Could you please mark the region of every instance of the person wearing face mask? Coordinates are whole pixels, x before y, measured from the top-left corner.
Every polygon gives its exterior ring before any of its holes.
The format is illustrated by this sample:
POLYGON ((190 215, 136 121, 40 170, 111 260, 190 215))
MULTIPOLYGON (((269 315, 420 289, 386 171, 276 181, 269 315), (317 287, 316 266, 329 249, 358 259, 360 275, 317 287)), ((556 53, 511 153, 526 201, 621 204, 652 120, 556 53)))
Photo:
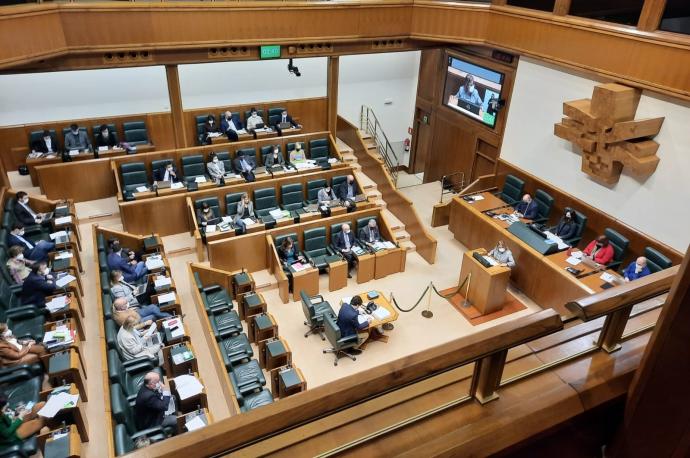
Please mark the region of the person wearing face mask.
POLYGON ((215 117, 211 114, 209 114, 205 123, 204 122, 202 137, 202 144, 211 144, 213 137, 221 135, 221 128, 216 121, 215 117))
POLYGON ((613 247, 611 246, 607 237, 602 235, 589 243, 583 252, 598 264, 605 265, 609 263, 613 258, 615 254, 613 247))
POLYGON ((18 340, 9 328, 6 323, 0 323, 0 367, 4 368, 19 365, 41 363, 41 357, 45 355, 47 351, 43 345, 31 339, 26 339, 18 340))
POLYGON ((45 419, 37 414, 45 405, 45 401, 36 403, 31 410, 19 409, 15 411, 9 407, 9 400, 7 395, 3 393, 0 396, 0 447, 6 447, 18 445, 40 432, 45 425, 45 419))
POLYGON ((538 205, 532 198, 530 194, 525 194, 522 199, 515 207, 515 211, 520 217, 531 220, 537 217, 538 205))
POLYGON ((288 124, 292 128, 298 128, 299 126, 288 113, 287 110, 283 110, 278 118, 276 118, 273 127, 277 130, 280 135, 282 135, 281 125, 287 126, 288 124))
POLYGON ((115 132, 110 132, 107 125, 105 123, 99 127, 99 131, 96 136, 96 147, 107 147, 109 150, 117 146, 118 146, 118 142, 117 137, 115 132))
POLYGON ((40 307, 44 306, 46 301, 46 297, 55 293, 57 288, 52 276, 49 272, 47 265, 44 261, 39 261, 32 266, 29 274, 23 281, 21 294, 22 304, 27 305, 31 304, 40 307))
POLYGON ((171 162, 164 167, 161 167, 154 171, 154 181, 168 181, 172 183, 176 183, 180 181, 179 180, 176 169, 171 162))
POLYGON ((30 199, 27 193, 23 191, 19 191, 15 197, 16 201, 13 212, 16 220, 25 226, 30 226, 36 224, 50 225, 50 220, 46 217, 50 215, 44 213, 40 213, 33 210, 30 204, 30 199))
POLYGON ((251 108, 251 112, 250 110, 251 115, 250 116, 247 120, 247 130, 251 132, 252 132, 256 129, 259 124, 265 124, 264 121, 261 116, 259 116, 257 111, 255 108, 251 108))
POLYGON ((306 159, 306 154, 302 147, 301 142, 296 142, 294 149, 290 151, 289 156, 289 162, 294 166, 301 164, 306 164, 307 160, 306 159))
POLYGON ((285 161, 278 145, 274 145, 272 152, 267 155, 264 166, 268 169, 274 166, 284 166, 285 161))
POLYGON ((211 159, 207 164, 207 170, 211 178, 218 184, 221 182, 226 173, 224 163, 217 157, 216 153, 211 153, 209 157, 211 159))
POLYGON ((504 241, 502 240, 497 243, 496 247, 489 252, 488 256, 492 258, 502 266, 506 266, 512 268, 516 265, 511 251, 507 247, 504 241))
POLYGON ((136 327, 139 322, 135 316, 128 316, 123 323, 117 334, 117 344, 126 361, 141 357, 145 357, 150 359, 154 359, 158 358, 161 347, 160 343, 153 343, 150 336, 143 336, 136 327))
POLYGON ((355 197, 359 194, 359 190, 356 182, 353 175, 348 175, 346 180, 341 183, 336 190, 336 194, 338 198, 342 201, 344 206, 348 209, 348 212, 352 211, 356 208, 355 201, 355 197))
POLYGON ((6 264, 11 277, 15 284, 21 285, 30 272, 30 266, 34 263, 24 258, 24 248, 20 246, 13 246, 8 250, 9 258, 6 264))
POLYGON ((60 149, 59 144, 54 134, 51 134, 50 130, 44 129, 41 138, 33 142, 31 148, 33 152, 39 152, 45 154, 57 154, 60 149))
POLYGON ((573 217, 573 213, 572 209, 568 208, 564 210, 564 214, 559 221, 557 225, 550 229, 550 233, 551 232, 563 240, 567 240, 573 237, 577 230, 577 225, 573 217))
POLYGON ((152 304, 141 307, 137 306, 130 306, 125 297, 118 297, 113 301, 112 314, 113 321, 119 326, 122 326, 129 317, 134 317, 135 321, 134 328, 138 330, 148 328, 153 322, 157 320, 171 317, 171 315, 160 310, 157 306, 152 304))
POLYGON ((144 377, 143 383, 137 395, 135 403, 135 421, 137 430, 142 430, 157 427, 171 427, 175 432, 177 429, 177 419, 175 415, 167 415, 165 414, 169 407, 171 398, 171 393, 167 386, 162 383, 158 372, 149 372, 144 377))
POLYGON ((624 280, 627 282, 641 278, 645 276, 650 275, 651 271, 649 269, 647 265, 647 258, 643 256, 636 258, 636 261, 630 263, 624 271, 624 280))
POLYGON ((357 260, 352 250, 355 244, 355 238, 350 228, 349 224, 343 224, 341 227, 341 232, 336 235, 335 242, 335 247, 348 262, 348 278, 352 278, 351 271, 357 264, 357 260))
POLYGON ((24 257, 31 261, 47 261, 48 257, 48 253, 55 249, 55 243, 42 240, 33 243, 25 237, 24 226, 20 223, 15 223, 7 237, 7 244, 9 247, 16 246, 21 246, 24 250, 24 257))
POLYGON ((246 225, 243 220, 247 218, 256 219, 253 207, 253 202, 249 198, 247 193, 243 193, 242 197, 240 201, 237 206, 237 213, 234 218, 234 224, 240 229, 240 233, 246 233, 246 225))
POLYGON ((359 239, 360 241, 368 245, 372 245, 377 242, 381 242, 382 240, 377 224, 376 220, 372 218, 369 220, 367 225, 361 229, 360 228, 359 239))
POLYGON ((245 133, 244 127, 242 123, 237 115, 233 115, 230 111, 226 111, 221 122, 221 129, 228 137, 229 141, 236 141, 239 139, 238 134, 245 133))
POLYGON ((65 136, 65 150, 69 152, 73 150, 86 151, 84 150, 92 151, 92 146, 85 130, 80 130, 77 124, 71 124, 69 132, 65 136))
POLYGON ((197 222, 201 227, 205 227, 208 223, 210 221, 217 219, 215 215, 207 202, 203 202, 201 208, 197 212, 197 222))
POLYGON ((109 269, 122 271, 123 273, 124 280, 128 282, 133 283, 139 280, 148 272, 145 263, 142 261, 137 261, 134 257, 130 256, 126 258, 123 257, 123 249, 119 242, 116 241, 111 244, 111 253, 108 254, 107 261, 109 269))
POLYGON ((255 181, 255 177, 253 172, 256 168, 256 164, 254 160, 250 157, 246 156, 243 151, 237 151, 237 157, 233 160, 233 165, 237 173, 243 176, 247 182, 251 182, 255 181))
POLYGON ((319 206, 328 204, 328 202, 336 200, 337 198, 333 190, 329 184, 325 183, 322 189, 318 191, 317 196, 319 206))
POLYGON ((483 103, 482 99, 475 87, 475 83, 474 76, 468 73, 465 79, 464 84, 461 86, 456 95, 458 102, 468 102, 474 105, 481 106, 483 103))

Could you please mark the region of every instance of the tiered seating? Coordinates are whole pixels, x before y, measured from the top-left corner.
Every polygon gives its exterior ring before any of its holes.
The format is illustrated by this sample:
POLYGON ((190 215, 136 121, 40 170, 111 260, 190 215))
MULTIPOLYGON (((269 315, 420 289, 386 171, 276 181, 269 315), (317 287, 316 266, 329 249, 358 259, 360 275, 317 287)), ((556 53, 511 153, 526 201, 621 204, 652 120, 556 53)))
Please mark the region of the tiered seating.
MULTIPOLYGON (((132 145, 141 145, 150 144, 148 132, 144 121, 131 121, 122 123, 122 130, 124 134, 123 141, 132 145)), ((99 131, 101 124, 93 124, 91 128, 84 126, 79 126, 79 130, 84 132, 91 137, 95 145, 97 135, 99 131)), ((43 136, 43 130, 36 130, 29 133, 29 148, 37 141, 41 140, 43 136)), ((110 135, 114 135, 117 141, 118 137, 116 125, 113 123, 104 123, 108 128, 110 135)), ((69 127, 62 128, 62 137, 59 142, 60 146, 64 146, 64 141, 65 135, 70 131, 69 127)), ((56 130, 53 128, 48 128, 51 135, 56 139, 56 130)))

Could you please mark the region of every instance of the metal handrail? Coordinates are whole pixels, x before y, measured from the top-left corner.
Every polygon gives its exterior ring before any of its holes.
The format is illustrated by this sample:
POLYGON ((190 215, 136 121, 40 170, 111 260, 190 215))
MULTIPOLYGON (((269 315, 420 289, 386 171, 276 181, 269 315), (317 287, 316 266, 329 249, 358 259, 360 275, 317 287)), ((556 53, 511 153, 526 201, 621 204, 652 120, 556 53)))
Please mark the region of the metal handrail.
POLYGON ((465 187, 465 173, 462 171, 442 176, 441 181, 441 194, 439 202, 443 202, 443 195, 451 193, 456 194, 465 187), (453 179, 457 177, 460 180, 453 179))
POLYGON ((400 159, 396 155, 381 125, 372 109, 366 105, 362 105, 360 116, 360 129, 370 135, 374 141, 378 152, 383 159, 384 167, 391 177, 395 188, 397 186, 398 169, 400 165, 400 159))

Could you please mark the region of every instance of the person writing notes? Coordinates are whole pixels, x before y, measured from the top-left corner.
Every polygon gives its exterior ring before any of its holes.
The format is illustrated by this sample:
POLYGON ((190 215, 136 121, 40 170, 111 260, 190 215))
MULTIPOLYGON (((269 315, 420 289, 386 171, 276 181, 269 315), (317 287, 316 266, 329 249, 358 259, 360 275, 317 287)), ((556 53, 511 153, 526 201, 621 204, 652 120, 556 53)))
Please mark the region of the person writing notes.
POLYGON ((56 138, 48 129, 43 130, 42 137, 31 144, 32 151, 42 153, 47 155, 50 154, 56 154, 60 148, 56 138))
POLYGON ((589 243, 583 253, 588 256, 596 262, 596 263, 604 265, 609 263, 613 258, 615 253, 613 247, 611 246, 607 237, 602 235, 589 243))
POLYGON ((360 314, 360 308, 363 302, 360 296, 353 296, 349 303, 343 303, 339 311, 337 319, 337 324, 340 329, 342 338, 354 335, 358 335, 358 345, 354 348, 349 349, 345 351, 353 355, 359 355, 363 351, 358 348, 369 338, 368 328, 370 323, 374 318, 370 315, 365 315, 367 320, 360 323, 358 318, 360 314))
POLYGON ((226 111, 223 118, 221 122, 221 130, 227 135, 228 139, 232 141, 236 141, 239 139, 238 134, 242 134, 246 132, 242 123, 237 115, 232 115, 231 111, 226 111))
POLYGON ((247 130, 251 132, 253 132, 259 125, 263 125, 265 124, 263 119, 258 114, 257 110, 254 108, 252 108, 250 117, 247 120, 247 130))
POLYGON ((537 217, 537 213, 538 207, 537 203, 533 200, 530 194, 525 194, 522 199, 515 207, 515 212, 521 217, 527 219, 533 219, 537 217))
POLYGON ((372 218, 369 220, 367 225, 361 229, 359 233, 359 240, 369 245, 382 241, 376 220, 372 218))
POLYGON ((500 240, 494 248, 488 254, 488 256, 494 259, 498 264, 502 266, 506 266, 512 268, 516 265, 511 251, 507 247, 504 241, 500 240))
POLYGON ((207 164, 207 168, 209 175, 217 184, 221 182, 221 180, 226 174, 224 163, 217 157, 216 153, 211 153, 209 157, 211 159, 207 164))
POLYGON ((69 132, 65 136, 65 148, 68 152, 71 151, 76 150, 80 151, 91 150, 92 146, 88 137, 85 130, 80 130, 77 124, 71 124, 69 132))
POLYGON ((630 263, 627 267, 624 272, 624 280, 627 282, 641 278, 645 276, 650 275, 651 272, 647 266, 647 261, 646 257, 642 256, 636 259, 636 261, 630 263))

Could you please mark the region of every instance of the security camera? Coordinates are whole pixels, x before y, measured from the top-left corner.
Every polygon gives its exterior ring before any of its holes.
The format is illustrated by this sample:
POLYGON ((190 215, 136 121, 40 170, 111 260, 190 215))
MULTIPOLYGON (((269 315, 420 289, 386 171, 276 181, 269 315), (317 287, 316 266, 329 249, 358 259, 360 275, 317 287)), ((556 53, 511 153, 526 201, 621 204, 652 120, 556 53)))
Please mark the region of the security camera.
POLYGON ((290 73, 294 74, 296 77, 300 77, 301 75, 300 71, 299 71, 298 67, 293 65, 293 59, 289 59, 289 62, 287 68, 289 72, 290 73))

